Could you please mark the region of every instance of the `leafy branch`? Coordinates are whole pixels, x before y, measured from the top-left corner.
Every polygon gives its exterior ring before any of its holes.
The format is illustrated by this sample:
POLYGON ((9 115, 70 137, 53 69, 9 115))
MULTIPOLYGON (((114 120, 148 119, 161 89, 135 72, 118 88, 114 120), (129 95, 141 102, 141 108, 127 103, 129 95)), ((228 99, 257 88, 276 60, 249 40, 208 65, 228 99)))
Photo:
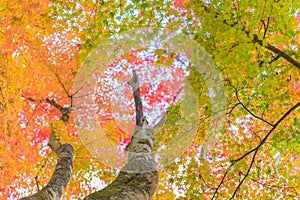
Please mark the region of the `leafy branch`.
POLYGON ((271 134, 284 119, 292 112, 297 108, 300 106, 300 102, 299 102, 296 104, 287 111, 273 126, 259 144, 254 148, 247 152, 243 155, 240 157, 236 159, 231 161, 231 164, 227 169, 223 176, 221 181, 218 185, 213 195, 212 199, 214 199, 218 193, 219 188, 220 188, 229 172, 234 165, 249 155, 254 152, 253 156, 252 157, 251 162, 246 173, 243 178, 239 183, 230 199, 233 199, 237 193, 241 186, 244 182, 247 177, 249 176, 250 172, 251 169, 255 161, 256 156, 259 150, 267 140, 271 134))
MULTIPOLYGON (((249 152, 253 152, 254 150, 254 153, 252 157, 252 159, 247 172, 243 179, 240 182, 236 188, 231 198, 232 199, 233 199, 240 187, 243 183, 249 174, 252 167, 255 161, 256 156, 258 152, 258 151, 266 141, 269 137, 271 134, 282 121, 293 111, 298 107, 300 106, 300 102, 299 102, 291 108, 276 122, 272 128, 266 135, 263 139, 258 145, 257 147, 256 147, 247 153, 248 155, 250 154, 249 152)), ((241 160, 240 158, 239 160, 241 160)))
MULTIPOLYGON (((283 51, 272 45, 268 43, 264 43, 263 40, 264 39, 265 39, 267 31, 269 27, 270 19, 270 17, 268 17, 267 23, 263 22, 264 28, 263 39, 259 39, 257 34, 253 34, 253 37, 250 33, 245 26, 244 24, 241 29, 252 41, 254 43, 258 44, 263 47, 274 53, 279 57, 274 60, 276 60, 280 57, 284 58, 286 60, 291 64, 297 68, 300 69, 300 62, 294 59, 283 51)), ((212 11, 213 9, 203 2, 198 2, 201 3, 202 3, 204 8, 205 12, 210 13, 215 16, 213 17, 216 19, 220 16, 222 16, 223 15, 215 11, 212 11)), ((231 27, 233 27, 240 23, 237 21, 239 20, 235 20, 231 23, 229 23, 225 20, 222 20, 222 23, 231 27)), ((274 61, 273 59, 272 63, 274 61)))
POLYGON ((253 41, 252 39, 253 43, 256 43, 263 47, 264 47, 274 53, 278 56, 283 58, 293 65, 299 69, 300 69, 300 63, 298 62, 290 56, 281 50, 276 47, 272 45, 267 43, 266 45, 263 44, 263 40, 259 39, 257 35, 258 34, 254 34, 253 41))
POLYGON ((274 125, 261 117, 258 116, 248 109, 242 102, 239 98, 237 89, 236 92, 236 97, 239 103, 249 114, 255 118, 256 118, 266 123, 271 126, 275 126, 274 125))
MULTIPOLYGON (((238 101, 238 102, 234 107, 234 108, 239 105, 241 105, 249 114, 255 118, 256 118, 266 123, 271 126, 275 126, 273 124, 266 120, 261 117, 258 116, 248 109, 242 101, 240 100, 238 92, 238 89, 234 86, 233 85, 230 81, 228 81, 229 85, 234 89, 236 97, 238 101)), ((233 110, 232 108, 231 112, 233 110)))

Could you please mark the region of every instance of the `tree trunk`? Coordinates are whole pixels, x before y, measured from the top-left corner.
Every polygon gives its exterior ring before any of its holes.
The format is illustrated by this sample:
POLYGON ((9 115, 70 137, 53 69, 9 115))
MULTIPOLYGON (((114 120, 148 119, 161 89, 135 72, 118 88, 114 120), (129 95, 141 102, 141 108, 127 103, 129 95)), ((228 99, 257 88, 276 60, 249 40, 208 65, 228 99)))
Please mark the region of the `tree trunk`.
POLYGON ((63 195, 67 185, 71 179, 73 168, 72 163, 73 155, 73 151, 74 151, 72 146, 68 144, 61 144, 59 138, 59 130, 55 128, 57 127, 50 125, 51 132, 49 144, 48 144, 51 148, 58 156, 58 160, 53 174, 48 184, 40 191, 33 195, 28 197, 22 198, 22 200, 60 200, 63 195))
POLYGON ((94 200, 98 199, 109 200, 150 200, 154 194, 158 184, 158 173, 152 151, 154 139, 153 131, 149 128, 148 128, 146 120, 144 120, 143 114, 142 103, 140 95, 139 88, 138 78, 134 70, 132 79, 127 83, 132 86, 136 109, 136 127, 130 143, 127 147, 128 162, 124 166, 116 179, 110 184, 105 188, 101 190, 91 194, 83 199, 88 200, 94 200))

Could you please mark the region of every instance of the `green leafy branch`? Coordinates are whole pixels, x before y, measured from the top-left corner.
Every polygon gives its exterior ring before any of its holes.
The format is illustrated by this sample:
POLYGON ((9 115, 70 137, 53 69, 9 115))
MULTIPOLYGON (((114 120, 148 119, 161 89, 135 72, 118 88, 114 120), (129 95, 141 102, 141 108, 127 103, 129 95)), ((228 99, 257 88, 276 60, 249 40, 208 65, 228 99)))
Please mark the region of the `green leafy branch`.
MULTIPOLYGON (((300 69, 300 62, 294 59, 283 51, 272 45, 264 41, 265 38, 269 27, 270 19, 268 16, 268 20, 266 24, 263 20, 259 20, 262 22, 263 22, 264 28, 263 39, 259 39, 258 35, 256 34, 250 34, 250 33, 249 29, 248 31, 245 25, 243 25, 241 29, 254 44, 257 44, 267 49, 277 55, 271 62, 275 61, 276 60, 281 57, 288 61, 291 64, 297 68, 300 69)), ((216 11, 211 7, 207 7, 209 6, 207 4, 203 2, 198 2, 203 4, 204 10, 207 13, 214 15, 214 18, 217 19, 221 16, 223 15, 216 11)), ((222 20, 222 23, 228 26, 233 27, 234 27, 239 24, 239 22, 236 18, 232 23, 228 22, 226 21, 228 20, 222 20)))
POLYGON ((233 199, 237 193, 241 186, 249 175, 253 165, 255 161, 256 156, 259 150, 267 140, 271 134, 284 119, 292 112, 300 106, 300 102, 299 102, 296 104, 287 111, 272 127, 266 135, 258 145, 254 148, 247 152, 243 155, 240 157, 236 159, 231 161, 231 164, 227 169, 223 176, 221 181, 218 185, 213 195, 212 199, 214 199, 218 193, 218 191, 222 184, 223 184, 226 177, 229 172, 233 166, 243 159, 249 155, 253 153, 252 159, 247 171, 243 178, 239 183, 235 190, 230 199, 233 199))

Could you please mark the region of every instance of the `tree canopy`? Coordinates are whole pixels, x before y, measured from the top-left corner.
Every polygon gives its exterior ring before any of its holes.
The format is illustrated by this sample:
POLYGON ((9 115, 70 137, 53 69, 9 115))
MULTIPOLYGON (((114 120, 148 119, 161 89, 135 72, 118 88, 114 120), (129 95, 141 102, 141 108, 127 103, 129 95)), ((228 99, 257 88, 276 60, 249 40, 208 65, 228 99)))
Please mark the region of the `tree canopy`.
POLYGON ((300 111, 300 49, 300 3, 292 0, 239 0, 207 1, 183 0, 123 1, 23 0, 0 1, 0 141, 0 199, 17 199, 31 195, 42 189, 49 181, 56 164, 57 155, 48 145, 53 127, 60 132, 60 140, 73 146, 74 155, 72 177, 64 192, 64 199, 74 199, 83 198, 109 184, 117 177, 124 162, 124 153, 114 157, 114 166, 110 165, 97 149, 106 143, 100 141, 94 146, 87 144, 80 133, 76 116, 87 113, 79 109, 86 105, 84 92, 94 91, 93 103, 99 107, 91 107, 99 128, 114 146, 123 153, 135 129, 135 107, 130 88, 126 82, 130 80, 132 69, 136 69, 142 80, 140 91, 149 125, 155 132, 154 152, 162 152, 166 146, 171 145, 174 139, 192 129, 195 133, 189 142, 179 154, 175 149, 168 149, 158 162, 159 180, 153 199, 253 199, 292 199, 300 195, 300 147, 299 143, 300 111), (211 100, 218 94, 207 84, 211 74, 201 72, 187 55, 180 55, 162 48, 130 49, 114 60, 108 60, 102 71, 94 72, 94 85, 84 88, 76 87, 82 70, 97 47, 110 39, 118 39, 123 33, 134 32, 145 28, 167 30, 171 38, 172 32, 184 35, 206 50, 204 58, 211 58, 218 69, 220 79, 215 79, 222 87, 227 105, 219 111, 213 109, 217 102, 211 100), (190 92, 180 90, 188 82, 195 98, 194 107, 187 109, 188 113, 198 112, 195 127, 183 126, 182 95, 190 92), (217 134, 212 134, 212 125, 222 119, 225 124, 217 134), (68 116, 67 123, 56 123, 63 116, 68 116))

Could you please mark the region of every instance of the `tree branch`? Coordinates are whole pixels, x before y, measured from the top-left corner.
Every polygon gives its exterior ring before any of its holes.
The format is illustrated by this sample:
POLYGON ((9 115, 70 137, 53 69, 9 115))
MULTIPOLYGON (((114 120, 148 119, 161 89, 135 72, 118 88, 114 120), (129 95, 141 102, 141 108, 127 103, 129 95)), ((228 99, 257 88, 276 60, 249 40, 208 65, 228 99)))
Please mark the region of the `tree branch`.
POLYGON ((133 92, 135 104, 136 112, 136 125, 138 126, 142 126, 143 112, 142 100, 141 100, 139 84, 138 78, 135 70, 134 69, 132 79, 127 83, 133 88, 133 92))
POLYGON ((251 115, 255 118, 256 118, 266 123, 271 126, 275 126, 273 124, 258 116, 251 112, 242 102, 239 98, 238 89, 232 85, 233 84, 229 81, 230 86, 235 90, 236 97, 238 101, 238 104, 236 104, 236 106, 239 105, 239 104, 251 115))
POLYGON ((298 103, 291 108, 276 122, 272 128, 263 139, 259 144, 257 147, 250 151, 254 152, 251 162, 246 174, 240 182, 236 188, 231 198, 232 199, 234 198, 236 194, 240 187, 248 176, 253 165, 255 161, 256 156, 258 151, 266 141, 271 134, 282 121, 294 110, 298 107, 300 106, 300 103, 298 103))
MULTIPOLYGON (((248 32, 244 26, 242 29, 242 31, 246 33, 247 36, 251 39, 253 43, 256 43, 283 58, 293 65, 297 68, 300 69, 300 63, 287 54, 285 52, 270 44, 263 45, 263 40, 258 39, 258 38, 257 34, 254 34, 254 39, 250 38, 249 30, 248 32)), ((212 13, 212 11, 210 10, 204 2, 203 5, 205 12, 210 13, 214 16, 216 20, 218 18, 220 14, 217 12, 212 13)), ((238 24, 238 21, 236 20, 232 23, 231 24, 229 23, 225 20, 222 21, 222 22, 227 25, 231 27, 233 27, 238 24)), ((264 39, 268 28, 269 22, 270 19, 268 17, 268 21, 266 25, 263 37, 264 39)))
POLYGON ((62 115, 60 119, 61 120, 66 124, 68 121, 70 117, 71 107, 62 107, 61 105, 57 104, 55 100, 53 99, 46 98, 46 102, 47 102, 51 105, 58 109, 61 113, 62 115))
POLYGON ((268 64, 270 64, 279 59, 281 57, 278 55, 274 57, 268 64))
POLYGON ((264 47, 269 50, 278 55, 278 56, 283 58, 293 65, 299 69, 300 69, 300 63, 298 62, 290 56, 286 54, 286 53, 274 46, 269 44, 263 45, 263 40, 258 39, 258 36, 255 34, 254 33, 253 43, 256 43, 263 47, 264 47))
POLYGON ((237 97, 238 101, 241 106, 252 116, 255 118, 256 118, 266 123, 271 126, 275 126, 273 124, 258 116, 251 112, 240 100, 238 96, 237 97))
POLYGON ((55 76, 59 82, 63 89, 69 98, 70 96, 71 98, 71 96, 63 83, 59 77, 57 73, 58 72, 53 72, 55 76))
POLYGON ((269 18, 268 16, 267 23, 266 25, 265 22, 262 20, 263 21, 264 29, 263 39, 265 39, 267 31, 269 27, 270 20, 270 16, 269 18))
POLYGON ((228 173, 235 164, 252 153, 254 152, 253 156, 252 157, 251 162, 245 175, 241 181, 240 181, 233 194, 231 197, 231 199, 233 199, 238 191, 240 187, 243 183, 250 173, 250 171, 255 161, 256 156, 259 150, 267 140, 271 134, 284 119, 292 112, 297 108, 300 106, 300 102, 296 104, 285 113, 273 126, 259 144, 254 148, 243 155, 237 159, 233 160, 231 164, 227 169, 223 176, 221 181, 215 191, 212 198, 213 199, 215 198, 217 194, 219 189, 224 182, 226 177, 228 173))
MULTIPOLYGON (((153 129, 156 131, 161 129, 166 121, 166 117, 168 113, 168 109, 166 112, 156 125, 155 125, 153 129)), ((169 104, 170 105, 174 104, 177 98, 178 96, 179 98, 180 93, 183 91, 184 87, 181 87, 177 92, 176 94, 172 100, 169 104)), ((153 121, 156 122, 159 118, 160 116, 159 116, 153 121)))

